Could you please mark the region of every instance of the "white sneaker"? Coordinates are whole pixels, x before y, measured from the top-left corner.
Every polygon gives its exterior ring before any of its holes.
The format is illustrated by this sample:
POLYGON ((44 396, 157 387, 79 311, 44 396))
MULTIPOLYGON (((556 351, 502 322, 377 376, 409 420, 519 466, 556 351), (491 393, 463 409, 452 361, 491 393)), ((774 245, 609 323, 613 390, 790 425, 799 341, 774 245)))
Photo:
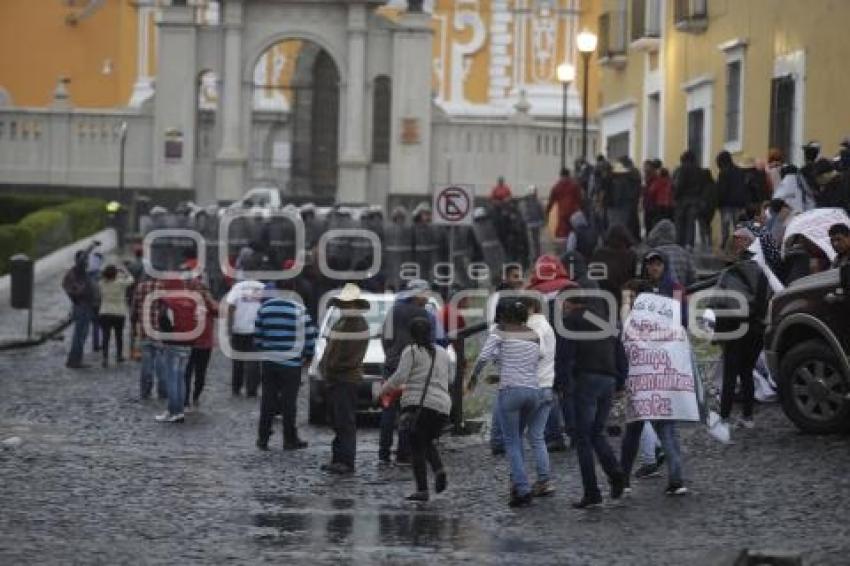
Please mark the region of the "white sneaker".
POLYGON ((182 413, 175 414, 173 415, 167 412, 163 413, 163 414, 155 416, 155 420, 158 422, 171 423, 176 423, 183 422, 185 418, 184 414, 182 413))
POLYGON ((748 430, 751 430, 755 428, 755 423, 753 417, 747 418, 743 417, 737 420, 736 427, 741 428, 748 430))
POLYGON ((189 405, 185 405, 187 406, 184 406, 184 414, 190 414, 194 412, 194 407, 189 405))

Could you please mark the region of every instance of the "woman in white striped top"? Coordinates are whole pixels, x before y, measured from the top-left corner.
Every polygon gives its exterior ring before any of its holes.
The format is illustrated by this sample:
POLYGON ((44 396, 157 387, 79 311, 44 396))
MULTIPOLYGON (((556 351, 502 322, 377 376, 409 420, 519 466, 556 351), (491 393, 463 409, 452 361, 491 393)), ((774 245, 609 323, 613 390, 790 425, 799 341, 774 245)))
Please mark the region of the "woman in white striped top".
POLYGON ((541 355, 538 335, 526 325, 528 318, 528 309, 522 302, 518 301, 507 306, 503 313, 502 322, 488 336, 473 370, 470 383, 473 388, 481 371, 489 361, 498 364, 500 381, 497 403, 503 430, 506 452, 510 460, 512 485, 510 505, 515 507, 531 504, 532 492, 524 466, 524 461, 521 423, 528 423, 531 416, 537 409, 540 402, 539 390, 540 384, 537 370, 541 355))

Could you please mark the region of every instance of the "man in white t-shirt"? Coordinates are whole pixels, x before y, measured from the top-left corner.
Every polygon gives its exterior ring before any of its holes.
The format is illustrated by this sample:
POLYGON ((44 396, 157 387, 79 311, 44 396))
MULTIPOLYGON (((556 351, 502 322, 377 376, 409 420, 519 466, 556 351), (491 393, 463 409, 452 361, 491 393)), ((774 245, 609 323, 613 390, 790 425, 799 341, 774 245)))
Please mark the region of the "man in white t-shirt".
POLYGON ((247 397, 256 397, 260 379, 259 365, 258 361, 247 361, 239 359, 239 352, 254 352, 254 332, 257 313, 262 304, 264 284, 255 280, 246 280, 235 284, 226 296, 228 307, 227 326, 234 352, 232 367, 232 395, 240 395, 244 383, 247 397))

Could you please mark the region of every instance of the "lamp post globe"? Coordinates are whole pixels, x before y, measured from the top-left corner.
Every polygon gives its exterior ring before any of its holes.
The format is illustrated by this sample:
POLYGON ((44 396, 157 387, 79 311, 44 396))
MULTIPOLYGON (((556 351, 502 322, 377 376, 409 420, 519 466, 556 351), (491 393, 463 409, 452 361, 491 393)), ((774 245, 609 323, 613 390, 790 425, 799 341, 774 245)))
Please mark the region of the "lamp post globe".
POLYGON ((576 46, 581 53, 591 53, 596 50, 598 39, 597 35, 585 28, 576 36, 576 46))
POLYGON ((576 75, 576 71, 575 66, 569 63, 563 63, 557 66, 557 77, 559 82, 564 83, 570 83, 575 80, 576 75))

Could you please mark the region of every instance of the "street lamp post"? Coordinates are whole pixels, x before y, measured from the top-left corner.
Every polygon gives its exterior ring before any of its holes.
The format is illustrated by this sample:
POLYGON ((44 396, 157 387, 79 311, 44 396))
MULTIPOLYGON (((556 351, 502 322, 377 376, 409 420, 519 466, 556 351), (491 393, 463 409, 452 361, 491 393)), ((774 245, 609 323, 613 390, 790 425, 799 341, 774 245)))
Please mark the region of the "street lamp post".
POLYGON ((125 153, 128 129, 128 125, 126 121, 122 121, 120 128, 120 146, 119 169, 118 202, 123 205, 124 180, 125 168, 125 153))
POLYGON ((126 145, 128 130, 128 125, 126 121, 122 121, 120 127, 120 145, 119 168, 118 202, 120 206, 117 212, 117 225, 119 249, 123 249, 124 241, 124 235, 126 231, 127 215, 124 200, 124 193, 125 161, 126 145))
POLYGON ((561 169, 566 169, 566 142, 567 120, 568 90, 569 84, 575 79, 576 71, 574 65, 564 62, 557 67, 557 77, 563 88, 563 96, 561 134, 561 169))
POLYGON ((589 94, 588 90, 589 78, 589 63, 591 55, 596 49, 598 40, 597 36, 588 29, 585 29, 578 34, 576 41, 577 47, 583 58, 583 71, 584 75, 583 96, 582 129, 582 157, 583 161, 587 162, 587 140, 588 102, 589 94))

